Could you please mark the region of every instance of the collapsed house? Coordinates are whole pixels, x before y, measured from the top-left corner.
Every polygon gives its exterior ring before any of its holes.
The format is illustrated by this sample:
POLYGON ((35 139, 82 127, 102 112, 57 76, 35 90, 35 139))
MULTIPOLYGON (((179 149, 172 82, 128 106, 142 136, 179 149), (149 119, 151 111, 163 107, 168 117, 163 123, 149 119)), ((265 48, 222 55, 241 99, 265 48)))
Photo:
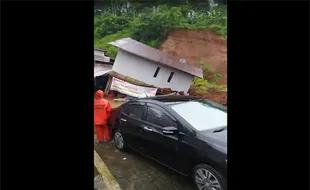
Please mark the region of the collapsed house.
POLYGON ((114 59, 111 58, 105 55, 106 52, 104 50, 94 49, 94 77, 95 81, 94 82, 95 84, 94 89, 95 91, 99 89, 101 89, 102 90, 106 88, 106 85, 108 81, 108 78, 107 73, 112 70, 113 62, 114 64, 114 59))
POLYGON ((153 96, 168 89, 175 92, 182 92, 186 95, 195 76, 196 77, 203 78, 203 72, 201 68, 187 62, 185 59, 170 55, 166 53, 146 45, 130 38, 126 38, 108 43, 120 49, 115 59, 108 58, 104 55, 104 51, 95 50, 94 57, 95 61, 95 65, 94 67, 97 89, 103 89, 107 95, 111 91, 115 91, 134 97, 153 96))

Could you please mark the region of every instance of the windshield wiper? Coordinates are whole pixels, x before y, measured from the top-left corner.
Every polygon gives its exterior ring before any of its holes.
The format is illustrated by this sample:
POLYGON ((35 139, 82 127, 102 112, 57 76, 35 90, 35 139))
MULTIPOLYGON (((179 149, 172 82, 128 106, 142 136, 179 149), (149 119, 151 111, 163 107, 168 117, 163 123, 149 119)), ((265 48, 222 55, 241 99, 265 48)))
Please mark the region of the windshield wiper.
POLYGON ((215 133, 220 132, 226 129, 228 128, 226 127, 222 127, 224 128, 217 129, 212 132, 215 133))

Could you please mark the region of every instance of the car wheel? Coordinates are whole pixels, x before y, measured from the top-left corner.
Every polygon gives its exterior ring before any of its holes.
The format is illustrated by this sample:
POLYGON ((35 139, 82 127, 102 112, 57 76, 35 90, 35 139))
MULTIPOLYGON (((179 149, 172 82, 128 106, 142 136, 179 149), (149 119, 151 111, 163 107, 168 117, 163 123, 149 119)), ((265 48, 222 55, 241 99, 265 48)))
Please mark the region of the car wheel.
POLYGON ((126 147, 125 143, 124 138, 120 130, 118 129, 116 129, 114 134, 114 138, 112 139, 114 139, 114 143, 117 149, 123 151, 124 151, 126 147))
POLYGON ((193 175, 194 181, 198 190, 226 190, 226 181, 224 177, 219 173, 215 170, 209 166, 205 164, 200 164, 202 165, 197 165, 193 170, 193 175))

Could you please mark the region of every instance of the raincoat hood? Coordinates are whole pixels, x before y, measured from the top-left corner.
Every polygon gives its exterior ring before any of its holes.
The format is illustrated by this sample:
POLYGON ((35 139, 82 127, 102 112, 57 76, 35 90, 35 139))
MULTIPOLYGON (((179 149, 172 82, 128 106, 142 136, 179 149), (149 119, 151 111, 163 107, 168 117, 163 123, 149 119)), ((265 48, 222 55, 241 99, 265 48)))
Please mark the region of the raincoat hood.
POLYGON ((98 90, 97 92, 96 90, 95 98, 98 99, 102 99, 104 96, 104 92, 102 90, 98 90))

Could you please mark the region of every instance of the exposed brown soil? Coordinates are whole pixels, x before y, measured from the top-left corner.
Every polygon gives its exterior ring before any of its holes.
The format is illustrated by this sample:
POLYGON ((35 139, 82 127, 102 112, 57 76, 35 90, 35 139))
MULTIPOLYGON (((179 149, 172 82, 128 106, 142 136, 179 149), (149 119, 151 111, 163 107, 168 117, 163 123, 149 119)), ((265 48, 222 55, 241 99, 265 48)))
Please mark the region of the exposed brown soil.
MULTIPOLYGON (((215 74, 221 74, 222 76, 218 84, 221 85, 227 85, 227 42, 224 38, 217 35, 216 33, 209 30, 183 30, 178 29, 170 32, 166 40, 162 44, 159 49, 170 54, 185 58, 189 62, 193 64, 199 65, 199 61, 203 61, 207 67, 215 74)), ((226 92, 218 92, 212 90, 203 96, 214 101, 221 104, 226 104, 227 98, 226 92)))
POLYGON ((219 91, 214 90, 216 89, 210 89, 209 88, 208 93, 201 95, 203 94, 199 94, 195 93, 195 88, 191 88, 190 90, 190 94, 194 96, 197 96, 212 100, 213 101, 217 103, 227 107, 227 92, 219 91))
POLYGON ((217 103, 227 107, 227 92, 219 91, 213 91, 215 92, 210 92, 205 95, 204 94, 204 98, 209 99, 217 103))

